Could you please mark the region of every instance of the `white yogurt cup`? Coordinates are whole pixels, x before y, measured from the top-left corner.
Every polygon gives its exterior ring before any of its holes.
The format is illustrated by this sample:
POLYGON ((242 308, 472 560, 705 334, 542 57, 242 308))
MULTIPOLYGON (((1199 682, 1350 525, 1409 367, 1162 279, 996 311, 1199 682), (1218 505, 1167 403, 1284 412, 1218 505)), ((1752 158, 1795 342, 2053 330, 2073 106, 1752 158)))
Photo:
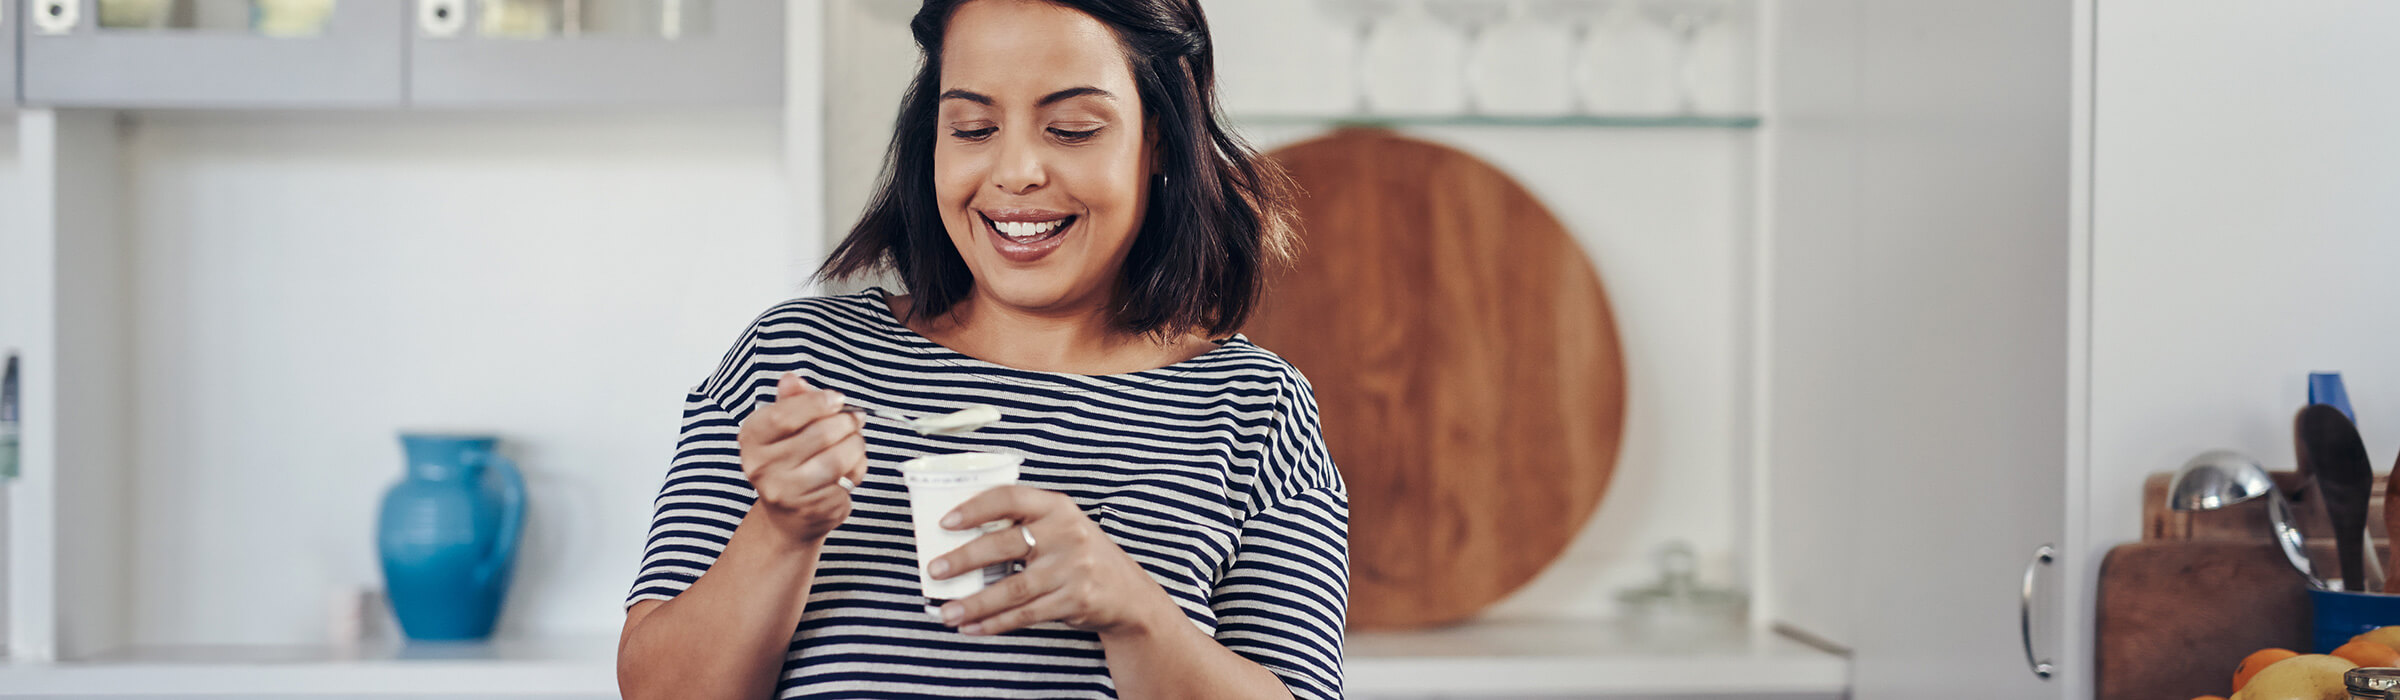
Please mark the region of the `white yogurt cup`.
POLYGON ((949 601, 970 596, 1010 574, 1011 563, 1003 562, 936 580, 927 573, 927 566, 935 559, 985 534, 1015 526, 1012 522, 996 521, 975 529, 951 530, 939 526, 939 521, 961 504, 989 488, 1016 483, 1023 457, 1018 455, 982 452, 935 455, 909 460, 899 466, 909 494, 921 589, 927 601, 926 610, 938 617, 938 607, 949 601))

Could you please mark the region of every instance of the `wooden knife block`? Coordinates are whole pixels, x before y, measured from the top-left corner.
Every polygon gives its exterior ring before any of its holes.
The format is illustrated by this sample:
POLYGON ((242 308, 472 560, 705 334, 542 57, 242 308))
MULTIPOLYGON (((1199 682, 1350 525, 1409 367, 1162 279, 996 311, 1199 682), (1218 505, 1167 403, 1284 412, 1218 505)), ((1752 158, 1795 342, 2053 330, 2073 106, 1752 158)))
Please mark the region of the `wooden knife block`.
MULTIPOLYGON (((2230 696, 2232 677, 2241 659, 2260 648, 2277 647, 2309 653, 2312 607, 2302 578, 2287 563, 2270 537, 2264 498, 2215 511, 2179 514, 2165 505, 2170 474, 2153 474, 2144 484, 2144 540, 2114 547, 2101 564, 2096 602, 2096 700, 2186 700, 2203 695, 2230 696)), ((2321 576, 2338 576, 2330 525, 2313 495, 2294 505, 2311 560, 2321 576)), ((2387 542, 2380 516, 2370 516, 2370 528, 2380 549, 2387 542)), ((2292 472, 2276 472, 2273 476, 2286 493, 2299 480, 2292 472)), ((2382 513, 2380 488, 2370 502, 2370 513, 2382 513)))

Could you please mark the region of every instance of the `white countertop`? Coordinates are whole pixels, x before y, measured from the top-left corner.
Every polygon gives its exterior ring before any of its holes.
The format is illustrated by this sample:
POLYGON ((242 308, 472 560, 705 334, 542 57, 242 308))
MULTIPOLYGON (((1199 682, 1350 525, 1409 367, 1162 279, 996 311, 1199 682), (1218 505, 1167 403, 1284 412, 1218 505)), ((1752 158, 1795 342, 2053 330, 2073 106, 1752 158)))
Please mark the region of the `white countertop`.
MULTIPOLYGON (((1780 695, 1839 696, 1849 684, 1847 660, 1775 635, 1727 633, 1670 645, 1632 633, 1622 625, 1607 620, 1486 621, 1431 631, 1352 633, 1347 642, 1348 693, 1360 696, 1385 697, 1501 694, 1618 697, 1780 695)), ((455 645, 423 644, 342 649, 330 647, 220 647, 146 648, 73 663, 0 665, 0 696, 113 695, 348 695, 616 697, 612 635, 455 645)))

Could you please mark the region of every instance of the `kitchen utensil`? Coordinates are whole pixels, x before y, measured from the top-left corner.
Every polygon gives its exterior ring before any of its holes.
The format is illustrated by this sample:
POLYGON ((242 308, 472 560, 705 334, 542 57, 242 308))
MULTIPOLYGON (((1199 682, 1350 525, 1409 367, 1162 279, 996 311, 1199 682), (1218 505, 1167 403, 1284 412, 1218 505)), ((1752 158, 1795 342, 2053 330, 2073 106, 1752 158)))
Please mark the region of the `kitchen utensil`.
POLYGON ((2308 403, 2313 404, 2324 404, 2336 407, 2355 425, 2356 418, 2348 397, 2342 376, 2339 372, 2311 372, 2308 381, 2308 403))
POLYGON ((2324 404, 2313 404, 2303 408, 2295 418, 2297 454, 2303 469, 2314 472, 2330 520, 2334 528, 2344 591, 2380 590, 2381 573, 2368 571, 2365 549, 2367 506, 2374 476, 2363 442, 2349 419, 2336 407, 2324 404))
POLYGON ((1535 197, 1497 168, 1455 149, 1375 129, 1346 129, 1273 152, 1306 194, 1298 200, 1305 238, 1295 267, 1275 278, 1245 334, 1301 368, 1312 384, 1325 440, 1351 492, 1349 629, 1419 627, 1461 620, 1522 587, 1551 564, 1584 528, 1606 493, 1624 429, 1625 379, 1618 337, 1603 285, 1583 249, 1535 197))
POLYGON ((2214 510, 2262 496, 2269 498, 2268 515, 2274 538, 2289 563, 2313 588, 2324 589, 2328 584, 2313 571, 2313 565, 2306 555, 2303 537, 2296 527, 2288 501, 2275 485, 2265 468, 2254 459, 2233 450, 2210 450, 2189 460, 2179 469, 2169 487, 2168 504, 2174 510, 2187 512, 2214 510))
POLYGON ((877 409, 848 405, 840 411, 891 420, 924 435, 955 435, 967 433, 997 422, 1003 417, 997 408, 986 405, 978 405, 947 414, 926 416, 885 409, 877 409))

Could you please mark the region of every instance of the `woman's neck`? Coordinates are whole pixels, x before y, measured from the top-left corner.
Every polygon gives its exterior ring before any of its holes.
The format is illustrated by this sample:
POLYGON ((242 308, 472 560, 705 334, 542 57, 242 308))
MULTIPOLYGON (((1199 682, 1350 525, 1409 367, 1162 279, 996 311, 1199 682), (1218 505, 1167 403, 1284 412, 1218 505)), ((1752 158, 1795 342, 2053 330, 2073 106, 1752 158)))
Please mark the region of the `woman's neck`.
POLYGON ((889 301, 911 329, 936 342, 968 356, 1004 366, 1028 370, 1080 374, 1113 374, 1157 368, 1197 356, 1213 345, 1195 334, 1165 342, 1118 329, 1104 306, 1052 309, 1028 309, 1007 306, 972 292, 937 319, 906 313, 913 299, 896 296, 889 301))

